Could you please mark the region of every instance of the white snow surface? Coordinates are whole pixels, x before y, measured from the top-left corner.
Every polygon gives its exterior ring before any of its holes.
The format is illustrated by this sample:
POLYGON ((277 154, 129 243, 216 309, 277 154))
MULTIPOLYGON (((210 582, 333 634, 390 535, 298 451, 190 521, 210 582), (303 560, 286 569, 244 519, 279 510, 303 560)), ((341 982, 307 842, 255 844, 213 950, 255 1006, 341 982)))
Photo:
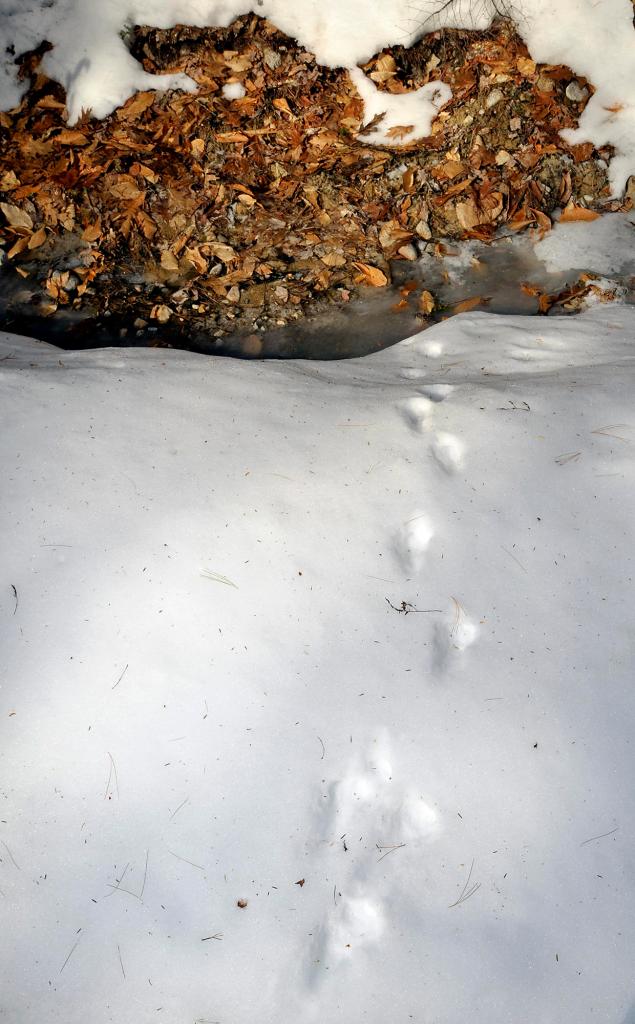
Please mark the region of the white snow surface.
MULTIPOLYGON (((55 47, 43 60, 44 70, 66 87, 69 121, 74 122, 85 108, 102 118, 139 89, 196 88, 186 75, 149 76, 131 56, 122 37, 124 28, 134 23, 168 27, 177 24, 226 26, 237 16, 253 9, 312 51, 323 65, 353 69, 387 45, 409 45, 427 32, 443 27, 486 28, 502 5, 491 0, 457 0, 446 5, 437 0, 423 0, 415 6, 408 0, 386 0, 378 5, 365 0, 258 0, 250 5, 249 0, 0 0, 0 20, 5 44, 20 54, 47 38, 55 47)), ((516 0, 508 9, 536 62, 570 65, 575 73, 589 78, 596 90, 583 113, 579 127, 563 133, 569 142, 591 141, 598 146, 610 144, 617 150, 609 168, 614 194, 621 192, 630 174, 635 173, 635 35, 631 0, 559 0, 555 11, 553 0, 516 0)), ((0 67, 0 109, 16 105, 26 85, 16 83, 12 56, 6 52, 0 67)), ((411 107, 421 116, 407 142, 427 131, 435 110, 422 93, 411 107)), ((376 100, 374 89, 366 88, 372 100, 376 100)), ((380 132, 373 142, 384 142, 380 132)))
POLYGON ((541 239, 534 244, 534 252, 545 264, 547 270, 553 273, 563 270, 588 270, 606 274, 635 273, 635 212, 627 213, 606 214, 592 222, 559 222, 541 239))
POLYGON ((601 306, 577 317, 540 319, 462 315, 377 355, 343 363, 241 362, 162 350, 106 350, 71 353, 11 335, 0 335, 2 575, 0 603, 4 676, 0 693, 0 960, 3 965, 0 1018, 22 1024, 143 1024, 147 1022, 443 1024, 631 1024, 635 1018, 634 652, 633 631, 635 310, 601 306))

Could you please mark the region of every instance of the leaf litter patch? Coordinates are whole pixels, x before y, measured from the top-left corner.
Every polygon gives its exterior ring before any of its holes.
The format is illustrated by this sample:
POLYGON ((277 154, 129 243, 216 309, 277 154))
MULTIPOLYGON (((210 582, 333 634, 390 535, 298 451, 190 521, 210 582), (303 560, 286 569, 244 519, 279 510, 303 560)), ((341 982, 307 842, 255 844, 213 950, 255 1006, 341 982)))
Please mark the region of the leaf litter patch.
MULTIPOLYGON (((198 84, 197 94, 141 92, 102 122, 85 115, 72 129, 65 123, 64 90, 37 71, 45 45, 24 60, 22 72, 32 84, 17 110, 0 114, 0 244, 5 255, 0 280, 0 314, 5 328, 51 337, 70 348, 98 342, 167 345, 257 356, 267 354, 266 337, 311 337, 311 324, 328 309, 335 318, 366 306, 381 314, 383 341, 373 334, 368 349, 397 340, 448 311, 421 276, 422 255, 443 256, 458 238, 488 242, 501 232, 549 231, 553 210, 563 207, 569 219, 587 219, 621 204, 609 201, 606 168, 612 151, 565 144, 559 130, 575 126, 593 87, 563 66, 537 66, 508 22, 497 22, 489 32, 441 31, 427 36, 413 47, 384 50, 363 67, 378 89, 397 96, 437 81, 449 84, 453 98, 439 113, 429 138, 408 144, 409 124, 388 129, 390 143, 375 147, 367 141, 381 126, 381 113, 364 124, 364 105, 348 73, 317 66, 313 56, 263 19, 248 14, 225 29, 132 29, 127 43, 150 72, 187 72, 198 84)), ((535 308, 550 308, 540 293, 535 308)), ((479 295, 469 308, 485 307, 479 295)))

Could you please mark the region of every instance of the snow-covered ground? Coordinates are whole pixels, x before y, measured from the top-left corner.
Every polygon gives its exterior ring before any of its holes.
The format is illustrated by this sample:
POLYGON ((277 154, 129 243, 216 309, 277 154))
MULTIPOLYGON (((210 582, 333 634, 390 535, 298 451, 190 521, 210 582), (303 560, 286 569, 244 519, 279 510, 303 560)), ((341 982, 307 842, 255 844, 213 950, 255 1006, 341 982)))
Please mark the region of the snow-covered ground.
POLYGON ((3 34, 0 62, 0 110, 16 105, 28 84, 17 82, 15 57, 47 40, 54 46, 41 63, 45 73, 65 85, 70 121, 76 121, 85 109, 102 118, 140 89, 197 88, 186 74, 148 75, 125 46, 126 31, 135 23, 169 27, 177 24, 223 26, 250 10, 268 19, 315 54, 321 65, 349 68, 366 107, 367 119, 380 112, 382 99, 386 115, 382 130, 369 137, 369 141, 386 142, 386 129, 412 125, 412 131, 401 131, 405 144, 428 133, 439 106, 452 96, 444 83, 432 83, 412 94, 378 96, 377 89, 355 68, 386 46, 409 45, 426 33, 441 28, 485 29, 500 12, 511 16, 535 61, 553 65, 564 64, 591 81, 595 91, 582 114, 579 127, 562 133, 569 143, 593 142, 595 146, 613 145, 616 154, 611 162, 610 176, 614 194, 620 194, 635 168, 635 37, 632 0, 535 0, 418 0, 384 0, 380 5, 366 0, 175 0, 0 0, 0 24, 3 34))
POLYGON ((635 1017, 634 633, 633 628, 635 311, 614 305, 571 318, 535 319, 463 315, 372 357, 341 363, 239 362, 160 350, 71 352, 1 334, 2 582, 0 601, 4 678, 0 692, 0 962, 0 1019, 10 1024, 144 1024, 151 1021, 238 1024, 401 1024, 633 1024, 635 1017))

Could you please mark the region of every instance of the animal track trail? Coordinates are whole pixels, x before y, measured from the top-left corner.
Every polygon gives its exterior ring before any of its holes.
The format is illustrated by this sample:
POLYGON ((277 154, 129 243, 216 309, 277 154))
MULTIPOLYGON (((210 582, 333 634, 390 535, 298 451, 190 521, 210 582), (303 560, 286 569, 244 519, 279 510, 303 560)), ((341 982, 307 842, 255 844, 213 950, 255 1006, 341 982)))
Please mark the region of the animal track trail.
POLYGON ((389 915, 389 908, 378 894, 383 873, 380 863, 384 855, 405 845, 433 840, 441 831, 438 814, 413 786, 400 781, 393 772, 387 736, 383 736, 370 747, 364 757, 353 758, 343 778, 330 783, 326 805, 322 810, 329 878, 337 879, 333 905, 319 928, 315 960, 331 966, 348 959, 362 948, 373 946, 381 940, 389 915))
POLYGON ((433 667, 440 672, 447 669, 452 660, 458 657, 477 640, 479 631, 478 626, 468 615, 464 607, 456 598, 452 598, 453 609, 441 620, 435 623, 432 644, 433 667))
POLYGON ((403 400, 400 404, 401 411, 409 427, 417 433, 431 432, 430 451, 437 465, 448 475, 452 475, 462 468, 465 454, 465 444, 451 432, 434 429, 434 414, 435 406, 446 400, 454 390, 454 386, 447 384, 430 384, 420 388, 420 394, 403 400))
POLYGON ((440 431, 435 434, 430 446, 433 457, 442 470, 449 475, 456 473, 463 465, 465 450, 465 445, 459 438, 448 432, 440 431))
POLYGON ((431 426, 431 418, 434 406, 433 400, 423 395, 418 395, 401 401, 401 407, 405 420, 412 429, 420 433, 423 432, 431 426))
POLYGON ((395 546, 398 557, 406 574, 410 575, 419 572, 423 566, 427 550, 434 536, 435 531, 430 520, 426 514, 421 513, 404 523, 398 533, 395 540, 395 546))
POLYGON ((420 390, 422 395, 435 403, 441 403, 451 395, 455 389, 455 385, 439 383, 441 384, 431 384, 423 386, 420 390))

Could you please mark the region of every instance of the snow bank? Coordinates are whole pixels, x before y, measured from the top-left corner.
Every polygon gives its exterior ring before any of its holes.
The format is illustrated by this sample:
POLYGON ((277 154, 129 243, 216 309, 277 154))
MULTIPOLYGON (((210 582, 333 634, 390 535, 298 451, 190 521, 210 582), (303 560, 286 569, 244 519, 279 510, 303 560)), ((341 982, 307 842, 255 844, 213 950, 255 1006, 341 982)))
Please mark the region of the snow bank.
POLYGON ((456 318, 381 354, 345 363, 243 363, 159 350, 68 353, 9 335, 0 335, 2 575, 0 606, 4 675, 0 696, 0 864, 2 1016, 19 1024, 181 1021, 286 1024, 326 1022, 631 1022, 635 1007, 635 848, 633 714, 634 311, 613 306, 574 318, 544 320, 473 315, 456 318))
MULTIPOLYGON (((226 26, 238 15, 253 9, 316 54, 319 63, 353 69, 387 45, 409 45, 425 33, 441 27, 486 28, 499 6, 488 0, 476 3, 463 0, 445 6, 435 0, 423 0, 414 7, 409 0, 391 0, 369 6, 368 0, 295 0, 259 0, 254 4, 240 0, 55 0, 18 2, 14 0, 0 0, 0 13, 6 41, 19 54, 47 38, 55 47, 44 59, 44 70, 66 87, 70 122, 76 120, 84 109, 91 109, 95 117, 105 116, 140 88, 195 88, 187 76, 148 76, 131 57, 122 38, 122 28, 134 23, 169 27, 176 24, 226 26)), ((617 154, 611 164, 611 183, 618 194, 635 168, 635 38, 631 0, 559 0, 556 13, 552 0, 517 0, 509 9, 536 62, 569 64, 576 73, 588 77, 597 90, 585 109, 578 129, 565 133, 569 142, 591 141, 596 145, 613 144, 617 154)), ((17 103, 24 87, 16 83, 9 56, 5 56, 0 76, 0 107, 7 108, 17 103)), ((431 98, 419 91, 417 135, 427 131, 435 110, 431 98)), ((363 85, 367 100, 376 103, 376 89, 363 85)), ((385 141, 380 134, 373 141, 385 141)))
POLYGON ((635 213, 628 214, 609 214, 590 222, 571 222, 557 223, 551 231, 533 245, 537 257, 542 260, 550 273, 573 270, 585 270, 605 274, 635 273, 635 213))

